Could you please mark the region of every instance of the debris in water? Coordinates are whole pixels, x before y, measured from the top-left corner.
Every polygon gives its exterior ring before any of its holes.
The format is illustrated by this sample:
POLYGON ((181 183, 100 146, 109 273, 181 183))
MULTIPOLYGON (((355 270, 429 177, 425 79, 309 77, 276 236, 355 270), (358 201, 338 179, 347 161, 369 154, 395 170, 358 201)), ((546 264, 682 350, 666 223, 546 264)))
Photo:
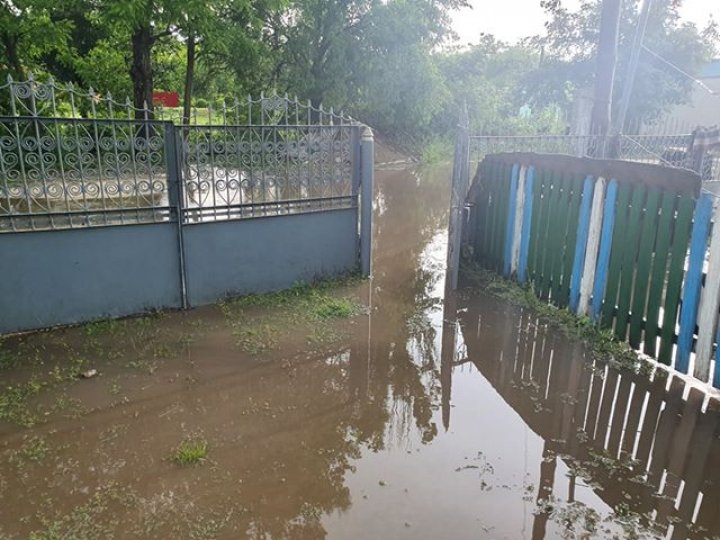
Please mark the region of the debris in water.
POLYGON ((85 371, 80 374, 81 378, 86 379, 94 378, 98 375, 98 371, 95 369, 91 369, 86 371, 85 371))

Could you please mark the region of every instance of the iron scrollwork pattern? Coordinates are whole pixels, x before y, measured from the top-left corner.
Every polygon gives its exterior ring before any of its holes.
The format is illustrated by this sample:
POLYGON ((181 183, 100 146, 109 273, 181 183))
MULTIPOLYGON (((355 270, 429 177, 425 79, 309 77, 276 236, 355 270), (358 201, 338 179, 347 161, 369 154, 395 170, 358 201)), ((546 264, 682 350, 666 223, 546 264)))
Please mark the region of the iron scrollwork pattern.
POLYGON ((352 151, 350 126, 247 126, 237 127, 229 126, 207 127, 194 126, 186 131, 183 151, 185 208, 189 219, 222 219, 283 214, 314 209, 352 205, 352 151))
POLYGON ((275 95, 215 101, 200 109, 194 107, 185 125, 175 125, 183 120, 177 111, 145 103, 138 109, 127 98, 123 104, 110 96, 55 83, 52 79, 40 81, 31 76, 25 81, 8 80, 0 88, 0 232, 53 229, 176 220, 178 214, 190 221, 230 219, 341 207, 353 205, 353 135, 360 124, 351 118, 297 99, 275 95))
POLYGON ((88 120, 16 117, 0 119, 0 230, 68 228, 102 224, 161 221, 167 219, 167 188, 163 133, 150 123, 127 121, 92 121, 88 120))

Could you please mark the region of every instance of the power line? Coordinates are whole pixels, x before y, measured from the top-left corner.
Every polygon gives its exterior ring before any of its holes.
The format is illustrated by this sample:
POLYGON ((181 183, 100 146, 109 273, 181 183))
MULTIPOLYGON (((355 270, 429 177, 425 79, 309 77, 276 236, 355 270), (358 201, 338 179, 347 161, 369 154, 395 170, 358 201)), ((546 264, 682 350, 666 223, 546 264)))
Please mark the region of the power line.
POLYGON ((710 94, 716 96, 720 95, 720 93, 715 91, 710 88, 700 80, 694 77, 683 70, 668 60, 664 58, 657 53, 653 51, 643 44, 641 48, 662 62, 698 85, 710 94))

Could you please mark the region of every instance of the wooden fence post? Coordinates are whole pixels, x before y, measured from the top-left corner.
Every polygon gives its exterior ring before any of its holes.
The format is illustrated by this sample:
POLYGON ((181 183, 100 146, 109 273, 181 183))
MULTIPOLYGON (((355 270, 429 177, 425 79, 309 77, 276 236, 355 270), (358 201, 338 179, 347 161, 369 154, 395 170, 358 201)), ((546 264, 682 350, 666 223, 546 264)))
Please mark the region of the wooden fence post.
POLYGON ((526 283, 529 250, 530 242, 530 235, 534 233, 531 226, 533 215, 534 186, 535 170, 534 166, 528 166, 525 174, 524 187, 525 194, 523 210, 521 240, 519 252, 519 260, 517 273, 518 281, 522 284, 526 283))
POLYGON ((716 205, 713 213, 715 225, 710 239, 709 258, 705 287, 702 292, 702 299, 698 321, 698 334, 694 372, 695 377, 705 382, 710 379, 710 363, 717 332, 718 313, 720 308, 720 206, 716 205))
POLYGON ((696 324, 702 281, 703 269, 707 247, 707 241, 712 210, 712 197, 708 194, 702 194, 698 200, 695 210, 691 237, 689 263, 685 278, 680 319, 680 328, 677 345, 677 355, 675 365, 676 370, 686 374, 688 371, 689 361, 696 324))
POLYGON ((593 192, 593 178, 587 175, 583 187, 581 205, 577 227, 576 243, 570 282, 570 290, 569 305, 571 312, 576 313, 580 299, 580 290, 582 274, 584 267, 584 263, 587 253, 587 248, 591 214, 591 199, 593 192))
POLYGON ((615 206, 617 197, 618 188, 617 181, 613 179, 609 184, 606 192, 598 258, 593 287, 592 299, 591 316, 593 321, 598 322, 600 317, 604 297, 613 236, 616 210, 615 206))
POLYGON ((587 315, 594 282, 598 257, 598 253, 603 222, 603 213, 605 193, 605 179, 601 177, 595 182, 590 219, 588 235, 588 241, 582 273, 580 288, 580 294, 576 313, 580 316, 587 315))

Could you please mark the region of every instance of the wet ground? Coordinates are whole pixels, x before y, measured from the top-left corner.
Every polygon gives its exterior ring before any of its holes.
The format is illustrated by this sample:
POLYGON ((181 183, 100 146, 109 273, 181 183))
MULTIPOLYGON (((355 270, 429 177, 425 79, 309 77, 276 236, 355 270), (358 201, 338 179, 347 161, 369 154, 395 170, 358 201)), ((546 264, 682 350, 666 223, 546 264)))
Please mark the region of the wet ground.
POLYGON ((445 170, 378 170, 373 279, 248 299, 191 311, 95 324, 5 340, 0 345, 0 539, 17 538, 369 538, 720 538, 720 432, 716 402, 659 370, 651 377, 611 368, 531 315, 482 292, 465 289, 445 299, 443 291, 449 173, 445 170))

